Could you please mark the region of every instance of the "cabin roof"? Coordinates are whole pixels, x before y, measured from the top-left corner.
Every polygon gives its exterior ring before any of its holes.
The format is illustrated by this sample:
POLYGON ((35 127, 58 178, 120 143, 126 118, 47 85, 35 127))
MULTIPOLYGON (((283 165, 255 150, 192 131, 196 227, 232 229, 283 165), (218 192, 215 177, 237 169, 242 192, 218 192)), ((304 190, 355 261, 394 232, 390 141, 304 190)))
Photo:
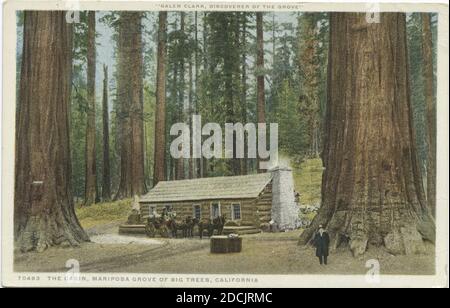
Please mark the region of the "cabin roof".
POLYGON ((215 177, 173 181, 161 181, 145 195, 140 198, 140 202, 149 203, 171 202, 208 200, 225 199, 242 199, 257 198, 263 190, 270 182, 272 178, 271 173, 260 173, 260 174, 237 176, 215 177))

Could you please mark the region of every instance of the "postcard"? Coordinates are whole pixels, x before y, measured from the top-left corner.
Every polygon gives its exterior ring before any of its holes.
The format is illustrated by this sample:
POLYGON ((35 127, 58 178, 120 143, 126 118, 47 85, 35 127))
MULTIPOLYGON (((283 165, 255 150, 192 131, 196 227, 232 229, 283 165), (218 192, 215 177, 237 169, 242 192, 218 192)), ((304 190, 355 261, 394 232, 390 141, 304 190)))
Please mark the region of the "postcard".
MULTIPOLYGON (((240 287, 246 288, 309 287, 448 287, 448 4, 394 3, 305 3, 290 1, 259 2, 253 1, 10 1, 3 5, 2 184, 2 284, 6 287, 240 287)), ((212 298, 179 293, 180 302, 199 301, 207 304, 212 298)), ((245 302, 272 300, 263 294, 246 295, 245 302)))

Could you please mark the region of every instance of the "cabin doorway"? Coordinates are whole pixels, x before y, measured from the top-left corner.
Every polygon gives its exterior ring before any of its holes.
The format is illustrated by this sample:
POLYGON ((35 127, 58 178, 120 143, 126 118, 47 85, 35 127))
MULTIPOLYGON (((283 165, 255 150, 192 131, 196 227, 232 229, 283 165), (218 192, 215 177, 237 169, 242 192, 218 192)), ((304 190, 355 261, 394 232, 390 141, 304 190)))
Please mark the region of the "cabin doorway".
POLYGON ((215 203, 211 203, 211 219, 214 219, 220 216, 221 214, 220 203, 218 202, 213 202, 215 203))

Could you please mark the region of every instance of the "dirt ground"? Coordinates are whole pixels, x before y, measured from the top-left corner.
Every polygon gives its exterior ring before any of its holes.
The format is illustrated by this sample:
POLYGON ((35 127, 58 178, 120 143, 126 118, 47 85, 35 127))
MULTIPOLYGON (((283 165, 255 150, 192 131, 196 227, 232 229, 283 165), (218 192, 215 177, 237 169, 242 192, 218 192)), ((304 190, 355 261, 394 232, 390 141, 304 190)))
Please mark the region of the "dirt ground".
POLYGON ((265 233, 253 235, 243 236, 243 249, 241 253, 227 254, 210 254, 209 249, 209 239, 148 239, 144 237, 136 237, 118 236, 117 231, 118 221, 96 228, 92 228, 88 231, 93 242, 84 244, 76 248, 52 248, 40 253, 16 253, 15 260, 15 271, 22 272, 66 272, 65 264, 68 259, 77 259, 80 263, 80 270, 85 273, 106 272, 151 273, 201 273, 232 274, 236 273, 257 274, 365 274, 368 270, 365 265, 367 260, 376 259, 380 262, 381 274, 427 275, 434 274, 434 252, 428 255, 406 256, 392 256, 380 248, 371 247, 362 259, 355 259, 348 250, 341 250, 331 253, 328 266, 321 266, 315 256, 313 247, 303 248, 296 245, 300 231, 271 234, 265 233))

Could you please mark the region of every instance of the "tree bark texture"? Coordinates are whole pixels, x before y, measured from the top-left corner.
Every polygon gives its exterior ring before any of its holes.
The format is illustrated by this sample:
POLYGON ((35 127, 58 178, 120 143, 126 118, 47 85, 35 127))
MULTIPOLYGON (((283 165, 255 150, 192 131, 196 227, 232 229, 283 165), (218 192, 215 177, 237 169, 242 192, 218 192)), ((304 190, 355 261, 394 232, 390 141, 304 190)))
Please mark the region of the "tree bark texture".
POLYGON ((167 19, 167 12, 159 12, 158 48, 157 70, 156 83, 156 102, 155 125, 155 153, 154 164, 153 185, 156 185, 160 181, 166 180, 166 166, 165 162, 166 150, 166 55, 167 19))
POLYGON ((96 111, 95 94, 95 83, 96 61, 95 30, 95 11, 88 11, 88 26, 87 49, 87 113, 86 136, 85 161, 85 196, 84 205, 87 206, 91 205, 96 202, 97 193, 96 172, 96 134, 95 115, 96 111))
POLYGON ((144 161, 143 99, 143 58, 142 27, 141 23, 142 13, 138 12, 122 12, 120 17, 119 30, 119 50, 118 83, 117 90, 120 109, 120 132, 121 156, 120 171, 121 177, 116 199, 128 198, 136 195, 140 195, 145 192, 144 161))
MULTIPOLYGON (((265 88, 264 59, 264 39, 263 35, 264 31, 263 26, 263 13, 259 11, 256 15, 256 20, 257 42, 257 123, 265 123, 265 88)), ((257 168, 258 172, 265 172, 265 170, 260 169, 259 166, 260 159, 258 157, 257 164, 257 168)))
POLYGON ((355 256, 363 255, 369 245, 385 246, 391 254, 413 254, 423 251, 423 240, 434 241, 435 226, 426 204, 416 152, 410 99, 406 41, 405 15, 401 13, 381 13, 381 23, 366 23, 365 14, 349 13, 332 13, 330 19, 329 85, 326 121, 326 134, 323 156, 325 170, 322 185, 322 205, 310 228, 301 235, 300 244, 309 243, 320 224, 327 226, 332 240, 332 249, 346 242, 355 256))
POLYGON ((107 201, 111 199, 111 187, 110 164, 110 157, 109 134, 109 121, 108 98, 108 68, 105 64, 103 67, 104 74, 103 87, 102 113, 103 125, 103 166, 102 189, 102 197, 103 201, 107 201))
POLYGON ((18 107, 17 113, 16 144, 14 223, 16 247, 22 251, 44 251, 48 246, 63 245, 75 246, 89 239, 77 220, 74 209, 71 179, 70 145, 69 140, 69 119, 68 114, 71 86, 72 46, 72 25, 65 22, 65 12, 25 11, 24 16, 24 39, 18 107))
POLYGON ((433 69, 433 49, 431 25, 430 13, 422 13, 422 46, 423 66, 423 70, 425 86, 425 97, 426 105, 428 153, 427 154, 427 198, 428 204, 434 217, 436 213, 436 113, 434 97, 434 87, 433 82, 434 78, 433 69))
MULTIPOLYGON (((247 62, 247 25, 246 14, 245 11, 242 15, 242 21, 241 44, 243 52, 241 59, 241 79, 242 93, 241 102, 242 122, 247 124, 247 62)), ((244 159, 242 159, 241 168, 241 175, 248 175, 248 143, 247 141, 248 135, 246 132, 244 137, 246 141, 244 147, 244 159)))
POLYGON ((165 181, 165 170, 166 166, 165 161, 165 143, 166 133, 165 129, 166 123, 165 124, 166 114, 166 70, 165 66, 166 56, 167 16, 167 12, 159 12, 158 48, 157 55, 157 81, 156 100, 155 123, 155 137, 154 170, 153 185, 156 185, 160 181, 165 181))

